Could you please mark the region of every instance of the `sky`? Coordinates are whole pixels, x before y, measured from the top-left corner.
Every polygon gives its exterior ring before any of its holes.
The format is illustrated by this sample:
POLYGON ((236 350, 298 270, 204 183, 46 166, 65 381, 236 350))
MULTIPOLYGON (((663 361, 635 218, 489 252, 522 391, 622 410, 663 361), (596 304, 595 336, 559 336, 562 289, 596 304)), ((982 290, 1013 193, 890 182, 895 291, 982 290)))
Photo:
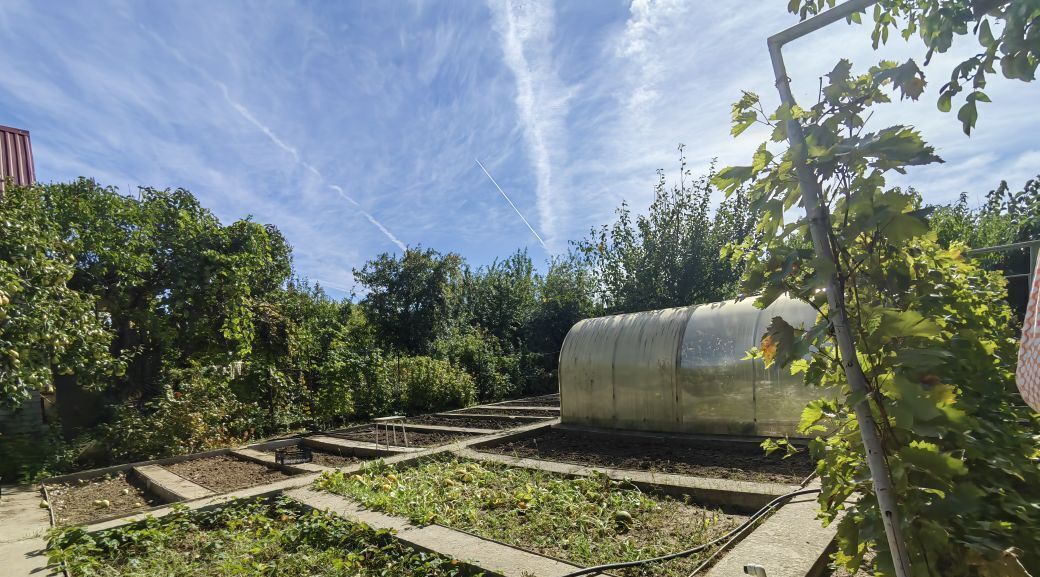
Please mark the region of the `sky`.
MULTIPOLYGON (((226 224, 243 217, 277 225, 293 244, 297 272, 341 298, 357 290, 351 271, 380 254, 418 246, 458 252, 477 267, 525 248, 537 264, 563 252, 592 227, 609 222, 622 199, 641 212, 650 204, 659 167, 676 177, 680 142, 695 174, 703 173, 716 157, 720 166, 749 163, 751 152, 767 135, 753 130, 736 140, 730 136, 730 106, 744 89, 760 93, 768 110, 777 105, 765 37, 797 22, 782 0, 628 0, 256 1, 175 0, 162 2, 0 0, 0 35, 7 39, 0 55, 0 123, 31 131, 38 179, 46 183, 88 176, 126 192, 140 186, 188 188, 226 224)), ((870 122, 874 129, 897 123, 916 125, 947 163, 913 170, 895 183, 913 185, 932 203, 954 201, 963 190, 977 203, 1004 178, 1015 187, 1040 172, 1040 116, 1035 85, 993 80, 986 90, 995 103, 981 106, 977 132, 966 138, 954 113, 941 114, 933 103, 954 62, 977 49, 969 39, 925 68, 930 86, 921 102, 885 105, 870 122)), ((882 58, 921 57, 920 43, 896 40, 874 53, 867 27, 839 23, 789 46, 784 53, 799 103, 814 103, 820 78, 843 56, 862 69, 882 58)))

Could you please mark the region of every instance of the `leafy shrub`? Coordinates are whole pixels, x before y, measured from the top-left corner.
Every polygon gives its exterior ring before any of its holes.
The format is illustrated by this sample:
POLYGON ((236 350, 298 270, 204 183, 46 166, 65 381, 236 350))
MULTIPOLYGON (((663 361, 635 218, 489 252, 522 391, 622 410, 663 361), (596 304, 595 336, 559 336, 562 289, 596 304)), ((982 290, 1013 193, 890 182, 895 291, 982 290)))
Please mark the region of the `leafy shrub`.
POLYGON ((434 342, 434 348, 438 356, 462 368, 473 377, 477 393, 477 398, 483 401, 502 400, 520 392, 519 360, 517 355, 505 354, 500 340, 477 328, 467 327, 463 330, 455 332, 434 342))
POLYGON ((211 510, 191 512, 181 509, 161 519, 149 517, 140 523, 90 534, 79 528, 58 529, 49 535, 49 553, 51 562, 64 562, 72 574, 84 577, 141 577, 157 575, 180 577, 203 575, 214 577, 255 577, 275 575, 316 577, 365 576, 452 576, 460 574, 461 569, 455 561, 436 554, 420 553, 401 544, 388 532, 349 522, 328 512, 306 511, 293 501, 284 498, 273 502, 234 503, 211 510))
POLYGON ((464 371, 448 362, 423 356, 397 358, 390 370, 400 392, 400 407, 407 412, 414 413, 431 412, 445 409, 465 406, 472 403, 476 397, 476 387, 472 377, 464 371))
POLYGON ((227 367, 197 367, 181 371, 169 371, 169 380, 175 384, 166 385, 160 394, 140 407, 132 403, 126 403, 118 408, 113 422, 105 426, 103 435, 108 445, 113 459, 124 460, 148 459, 237 445, 249 440, 266 420, 263 409, 260 405, 243 403, 232 392, 231 381, 237 369, 234 365, 227 367))

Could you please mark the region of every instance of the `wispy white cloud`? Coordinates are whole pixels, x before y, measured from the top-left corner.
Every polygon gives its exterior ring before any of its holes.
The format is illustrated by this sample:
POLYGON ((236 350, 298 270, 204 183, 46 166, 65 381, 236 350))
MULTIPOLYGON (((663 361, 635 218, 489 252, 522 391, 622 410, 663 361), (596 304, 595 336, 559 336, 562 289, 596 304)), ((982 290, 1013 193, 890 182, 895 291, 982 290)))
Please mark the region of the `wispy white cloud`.
MULTIPOLYGON (((249 108, 232 97, 226 84, 214 78, 212 74, 191 62, 179 51, 168 44, 162 37, 142 25, 141 27, 146 33, 168 51, 179 61, 219 88, 226 103, 244 119, 260 131, 276 146, 291 156, 295 162, 323 182, 325 178, 319 169, 302 159, 297 148, 288 144, 282 139, 266 124, 260 121, 249 108)), ((330 184, 326 187, 336 192, 342 198, 350 203, 374 226, 389 240, 403 252, 407 250, 407 246, 382 223, 367 211, 353 198, 346 194, 340 185, 330 184)))
MULTIPOLYGON (((499 0, 477 3, 314 3, 286 0, 251 10, 234 3, 134 3, 121 0, 0 1, 0 31, 34 30, 0 52, 0 122, 31 129, 39 176, 46 181, 87 175, 130 190, 136 185, 185 186, 225 221, 249 215, 278 225, 293 245, 298 272, 344 294, 354 282, 351 270, 388 248, 403 250, 407 242, 460 253, 479 266, 523 246, 538 256, 565 249, 567 241, 610 219, 622 198, 638 211, 649 205, 658 168, 676 168, 676 144, 684 142, 692 171, 703 171, 714 156, 723 164, 746 163, 763 132, 735 140, 729 136, 729 106, 743 88, 760 92, 767 107, 777 103, 764 38, 797 20, 785 12, 785 3, 742 0, 721 3, 639 0, 626 3, 499 0), (478 156, 513 206, 488 193, 488 177, 473 167, 478 156)), ((1035 134, 1040 131, 1033 86, 994 78, 986 88, 995 103, 982 107, 978 132, 965 138, 954 115, 935 111, 934 93, 961 52, 937 56, 928 70, 931 92, 921 104, 899 103, 880 107, 872 124, 913 123, 947 160, 947 165, 917 168, 892 183, 915 186, 929 202, 952 201, 963 190, 978 198, 1005 177, 1015 186, 1038 170, 1035 134)), ((921 52, 897 40, 876 55, 870 47, 868 28, 838 24, 789 46, 785 52, 798 99, 813 102, 818 80, 842 54, 860 65, 921 52)))
POLYGON ((490 1, 489 6, 493 12, 494 26, 500 37, 504 61, 515 77, 516 87, 515 103, 530 159, 536 174, 539 222, 551 247, 559 248, 558 228, 559 205, 564 203, 566 186, 553 168, 565 162, 566 139, 565 124, 571 92, 560 80, 553 57, 555 21, 554 10, 550 0, 521 1, 509 0, 504 2, 490 1))
POLYGON ((266 125, 260 122, 246 106, 238 102, 231 97, 225 84, 218 81, 212 81, 219 87, 226 102, 241 116, 251 124, 261 131, 269 140, 284 151, 290 154, 297 163, 301 163, 313 173, 317 173, 316 169, 301 162, 300 156, 296 148, 287 144, 282 140, 266 125))

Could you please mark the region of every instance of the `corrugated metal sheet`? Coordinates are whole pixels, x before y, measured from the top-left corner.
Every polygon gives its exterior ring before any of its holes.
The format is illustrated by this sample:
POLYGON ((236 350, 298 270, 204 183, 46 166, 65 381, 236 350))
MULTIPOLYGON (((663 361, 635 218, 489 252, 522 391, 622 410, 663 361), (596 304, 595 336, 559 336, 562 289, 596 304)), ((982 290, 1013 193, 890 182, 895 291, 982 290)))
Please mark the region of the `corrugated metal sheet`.
POLYGON ((794 326, 810 326, 815 322, 816 312, 804 303, 783 297, 763 311, 754 307, 752 299, 588 319, 577 324, 568 334, 561 351, 560 371, 561 415, 563 423, 587 426, 650 431, 771 436, 786 435, 797 436, 796 425, 807 402, 826 393, 806 387, 799 377, 791 376, 788 370, 774 366, 767 370, 762 362, 744 359, 748 350, 756 346, 774 315, 782 317, 794 326))
POLYGON ((6 181, 9 177, 16 185, 30 185, 36 182, 30 135, 28 131, 4 126, 0 126, 0 191, 2 191, 6 181))

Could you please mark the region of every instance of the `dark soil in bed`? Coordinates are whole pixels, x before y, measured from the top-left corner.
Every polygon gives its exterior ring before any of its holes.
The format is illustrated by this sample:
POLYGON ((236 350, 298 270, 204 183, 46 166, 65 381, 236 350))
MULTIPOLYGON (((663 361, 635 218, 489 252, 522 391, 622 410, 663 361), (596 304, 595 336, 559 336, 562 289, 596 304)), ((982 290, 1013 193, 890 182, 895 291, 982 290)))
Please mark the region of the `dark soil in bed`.
POLYGON ((149 493, 134 479, 129 480, 123 472, 113 475, 85 481, 46 486, 57 525, 75 525, 117 516, 127 515, 163 503, 149 493))
POLYGON ((503 429, 517 427, 538 422, 528 419, 517 419, 506 416, 484 417, 442 417, 434 415, 425 415, 407 419, 406 424, 445 426, 484 429, 503 429))
MULTIPOLYGON (((361 457, 355 456, 349 453, 343 454, 338 453, 333 450, 320 450, 310 447, 312 458, 311 463, 322 466, 336 468, 340 468, 359 463, 374 457, 361 457)), ((274 453, 276 450, 272 449, 267 452, 274 453)))
MULTIPOLYGON (((407 431, 408 446, 415 447, 431 447, 450 443, 473 437, 473 435, 464 433, 442 432, 429 432, 407 431)), ((377 431, 373 425, 362 429, 332 433, 329 435, 341 438, 385 445, 387 441, 385 429, 381 428, 377 431)), ((395 444, 393 432, 390 433, 390 446, 405 446, 404 436, 399 428, 395 444)))
POLYGON ((518 399, 497 403, 495 404, 502 406, 526 406, 549 407, 560 408, 560 399, 558 395, 550 395, 552 396, 535 397, 523 399, 518 399))
POLYGON ((550 408, 522 410, 490 407, 473 407, 454 412, 454 414, 482 414, 491 415, 514 416, 555 417, 559 415, 559 411, 550 408))
POLYGON ((219 493, 280 481, 290 477, 290 474, 254 462, 237 459, 226 455, 189 460, 162 466, 166 469, 197 484, 219 493))
POLYGON ((746 446, 731 444, 704 444, 681 443, 671 440, 601 435, 554 429, 544 434, 481 450, 489 452, 592 466, 649 471, 715 478, 788 484, 797 484, 813 472, 815 466, 805 451, 785 459, 775 455, 767 456, 758 445, 750 443, 746 446))

